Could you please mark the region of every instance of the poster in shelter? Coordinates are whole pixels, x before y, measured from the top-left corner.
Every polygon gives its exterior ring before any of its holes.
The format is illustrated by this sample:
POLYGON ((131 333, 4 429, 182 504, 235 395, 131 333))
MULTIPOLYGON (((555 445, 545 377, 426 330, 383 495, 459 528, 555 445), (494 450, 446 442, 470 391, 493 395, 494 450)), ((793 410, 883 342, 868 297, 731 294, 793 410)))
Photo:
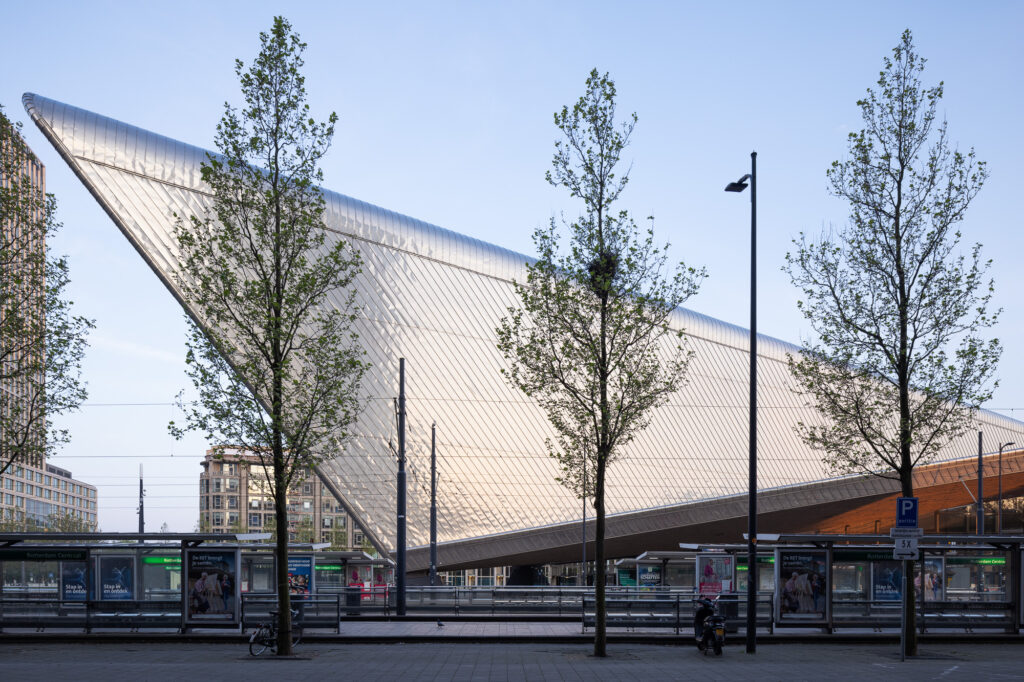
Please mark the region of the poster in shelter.
POLYGON ((779 591, 779 610, 782 617, 796 617, 802 619, 809 619, 813 617, 824 619, 826 615, 826 605, 828 566, 827 551, 799 550, 779 550, 777 563, 779 578, 777 584, 779 591))
POLYGON ((733 590, 734 572, 734 558, 727 554, 705 554, 697 556, 697 571, 698 593, 702 595, 716 596, 733 590))
POLYGON ((237 554, 235 550, 190 550, 187 554, 188 617, 190 621, 215 622, 232 622, 236 620, 235 612, 238 598, 237 587, 237 554))
POLYGON ((63 561, 61 565, 61 599, 67 601, 85 601, 92 590, 87 590, 88 578, 87 561, 63 561))
POLYGON ((657 587, 661 585, 662 568, 660 564, 638 564, 637 569, 637 584, 641 587, 657 587))
POLYGON ((134 600, 134 556, 101 556, 98 558, 100 581, 100 600, 134 600))
POLYGON ((872 601, 901 601, 903 593, 903 566, 901 561, 874 560, 872 564, 872 601))
POLYGON ((290 594, 300 598, 307 598, 310 594, 312 586, 313 562, 313 558, 309 556, 288 556, 288 578, 290 594))
POLYGON ((944 597, 944 581, 943 560, 939 558, 928 558, 919 564, 922 570, 915 578, 915 586, 923 601, 942 601, 944 597))

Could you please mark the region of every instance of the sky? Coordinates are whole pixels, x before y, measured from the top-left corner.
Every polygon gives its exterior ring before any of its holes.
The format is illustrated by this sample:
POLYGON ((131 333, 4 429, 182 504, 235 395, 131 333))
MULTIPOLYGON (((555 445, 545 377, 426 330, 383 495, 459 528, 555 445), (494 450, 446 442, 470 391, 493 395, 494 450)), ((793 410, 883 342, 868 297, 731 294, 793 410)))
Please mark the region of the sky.
POLYGON ((57 196, 63 228, 51 246, 71 259, 71 295, 79 312, 97 321, 83 369, 91 396, 79 412, 65 419, 73 440, 52 462, 99 488, 99 526, 106 531, 135 531, 139 466, 146 476, 146 530, 193 531, 198 515, 198 474, 207 443, 197 434, 176 442, 167 433, 175 395, 189 384, 184 372, 185 323, 181 309, 24 113, 20 95, 33 92, 208 149, 225 103, 240 103, 234 59, 251 60, 258 50, 258 36, 281 10, 308 44, 304 74, 314 116, 339 115, 334 142, 323 164, 326 188, 523 253, 533 254, 531 234, 553 216, 577 210, 564 194, 544 181, 557 136, 552 114, 578 98, 591 68, 607 71, 616 82, 620 115, 636 112, 640 122, 623 157, 633 170, 620 204, 641 220, 653 214, 656 239, 670 243, 673 259, 708 268, 709 277, 687 307, 746 328, 749 322, 749 196, 723 193, 724 185, 749 171, 751 150, 758 153, 758 331, 797 344, 811 332, 796 308, 798 294, 781 268, 794 238, 844 224, 848 206, 828 194, 825 169, 847 154, 846 136, 862 124, 856 102, 877 79, 883 61, 908 27, 926 64, 924 84, 946 83, 939 114, 948 120, 951 140, 987 161, 990 177, 961 224, 965 247, 981 242, 995 285, 994 304, 1004 310, 995 333, 1005 346, 994 397, 985 407, 1024 420, 1023 310, 1016 295, 1024 286, 1020 188, 1022 81, 1024 3, 923 1, 835 3, 807 2, 333 2, 329 3, 203 2, 5 2, 0 7, 6 28, 0 48, 0 101, 9 117, 24 122, 26 139, 47 167, 47 190, 57 196))

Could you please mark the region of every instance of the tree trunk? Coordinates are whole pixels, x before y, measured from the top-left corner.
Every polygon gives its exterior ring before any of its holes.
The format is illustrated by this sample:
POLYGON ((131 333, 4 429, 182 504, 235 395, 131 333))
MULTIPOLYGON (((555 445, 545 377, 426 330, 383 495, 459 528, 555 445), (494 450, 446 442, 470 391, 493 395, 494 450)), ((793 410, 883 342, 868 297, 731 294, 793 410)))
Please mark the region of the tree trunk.
MULTIPOLYGON (((918 646, 916 620, 916 593, 914 587, 914 577, 916 573, 916 561, 906 559, 903 563, 903 573, 905 577, 906 587, 903 600, 904 614, 903 633, 906 649, 904 653, 908 656, 916 656, 918 646)), ((901 472, 901 492, 904 497, 913 497, 912 467, 906 467, 901 472)))
POLYGON ((606 625, 607 614, 606 601, 605 522, 605 509, 604 496, 606 461, 606 457, 599 455, 597 465, 594 500, 596 516, 595 527, 595 576, 594 580, 596 608, 594 657, 605 657, 607 640, 606 625))
POLYGON ((274 492, 276 532, 276 578, 278 602, 278 656, 292 655, 291 632, 290 589, 288 578, 288 536, 287 491, 283 452, 279 443, 274 449, 274 477, 275 481, 274 492))

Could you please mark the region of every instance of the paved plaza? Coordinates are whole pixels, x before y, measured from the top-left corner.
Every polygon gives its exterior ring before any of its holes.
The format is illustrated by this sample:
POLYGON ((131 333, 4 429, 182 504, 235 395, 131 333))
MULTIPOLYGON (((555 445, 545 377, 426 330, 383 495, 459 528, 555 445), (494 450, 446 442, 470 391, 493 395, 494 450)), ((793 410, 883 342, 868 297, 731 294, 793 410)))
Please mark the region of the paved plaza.
POLYGON ((333 679, 356 680, 647 680, 714 679, 801 680, 897 680, 1024 679, 1024 649, 1018 644, 923 645, 920 658, 900 663, 895 646, 878 644, 782 643, 762 645, 755 656, 746 655, 740 642, 728 648, 722 658, 701 656, 693 647, 622 644, 609 646, 610 657, 602 660, 589 656, 590 647, 583 644, 420 643, 410 644, 339 644, 317 643, 299 646, 297 660, 249 657, 243 643, 67 643, 17 643, 0 641, 0 671, 6 680, 204 680, 276 680, 333 679))

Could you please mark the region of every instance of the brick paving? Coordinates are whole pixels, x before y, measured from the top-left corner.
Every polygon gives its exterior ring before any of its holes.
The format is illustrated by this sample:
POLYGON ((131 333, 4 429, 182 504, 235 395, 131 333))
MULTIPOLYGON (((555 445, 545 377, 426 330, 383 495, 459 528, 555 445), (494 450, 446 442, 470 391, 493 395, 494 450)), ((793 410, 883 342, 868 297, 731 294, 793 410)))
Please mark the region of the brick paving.
POLYGON ((756 655, 747 655, 738 641, 720 658, 701 655, 691 646, 664 646, 628 643, 610 645, 608 659, 594 659, 587 644, 527 643, 432 643, 352 644, 314 643, 299 645, 297 660, 276 660, 266 655, 255 659, 247 655, 246 645, 236 642, 187 643, 159 642, 17 643, 0 639, 0 677, 7 680, 161 680, 356 680, 627 680, 732 679, 787 680, 988 680, 1024 679, 1024 650, 1019 643, 922 645, 920 658, 900 663, 894 646, 886 644, 782 643, 761 645, 756 655))

